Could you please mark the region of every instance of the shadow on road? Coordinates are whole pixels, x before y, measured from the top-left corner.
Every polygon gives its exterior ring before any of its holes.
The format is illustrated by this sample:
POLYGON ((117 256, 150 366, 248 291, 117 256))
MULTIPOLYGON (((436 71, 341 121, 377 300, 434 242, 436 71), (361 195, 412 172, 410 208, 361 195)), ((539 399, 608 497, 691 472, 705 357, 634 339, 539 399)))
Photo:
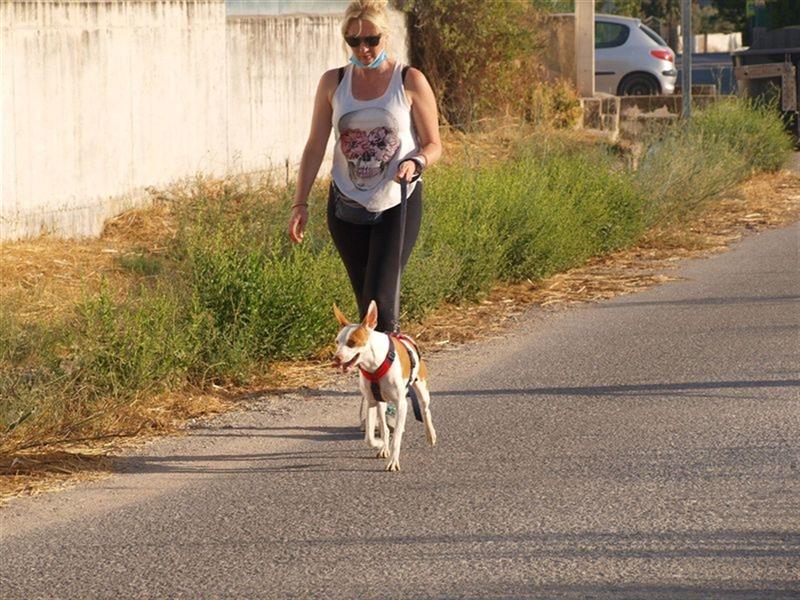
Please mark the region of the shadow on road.
POLYGON ((737 588, 711 581, 697 586, 660 584, 633 584, 629 585, 597 584, 554 585, 535 586, 516 583, 507 585, 500 584, 478 585, 472 589, 472 595, 460 594, 458 597, 467 599, 488 598, 495 600, 507 600, 525 598, 556 598, 564 600, 580 599, 649 600, 703 600, 722 599, 727 600, 760 598, 774 600, 797 599, 799 594, 796 582, 789 580, 764 580, 759 587, 745 587, 737 588))
POLYGON ((764 303, 792 303, 800 300, 800 296, 794 295, 783 295, 779 296, 730 297, 721 297, 701 298, 666 301, 623 301, 615 303, 599 303, 591 307, 607 310, 608 309, 615 309, 628 308, 634 306, 696 306, 709 305, 713 306, 726 305, 734 305, 764 303))
POLYGON ((714 390, 735 389, 800 387, 800 379, 786 379, 782 380, 757 380, 701 382, 662 383, 597 386, 578 386, 527 388, 499 388, 483 390, 444 390, 432 392, 439 396, 472 396, 505 395, 545 396, 552 395, 581 396, 650 395, 663 395, 669 393, 677 393, 695 390, 714 390))
MULTIPOLYGON (((477 390, 432 390, 432 395, 438 397, 451 397, 502 395, 517 395, 534 396, 538 395, 593 396, 632 395, 636 394, 649 395, 662 395, 666 393, 677 393, 699 390, 751 389, 756 388, 791 388, 800 386, 800 379, 781 379, 779 380, 749 380, 727 381, 661 383, 627 384, 600 386, 561 386, 530 388, 500 388, 477 390)), ((287 388, 263 390, 260 395, 302 394, 306 397, 359 397, 355 393, 329 389, 287 388)), ((280 434, 274 437, 287 437, 280 434)))

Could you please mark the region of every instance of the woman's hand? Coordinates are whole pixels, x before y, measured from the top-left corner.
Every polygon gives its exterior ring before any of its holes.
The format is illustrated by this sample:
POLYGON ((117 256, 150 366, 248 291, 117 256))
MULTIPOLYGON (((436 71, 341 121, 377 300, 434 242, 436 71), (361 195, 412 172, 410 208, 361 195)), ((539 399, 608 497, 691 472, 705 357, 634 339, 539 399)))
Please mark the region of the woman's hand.
POLYGON ((307 206, 301 204, 292 207, 291 214, 288 225, 288 232, 291 239, 294 243, 298 243, 302 242, 306 225, 308 220, 307 206))
POLYGON ((411 182, 418 168, 415 162, 407 159, 400 163, 394 180, 399 183, 403 180, 411 182))

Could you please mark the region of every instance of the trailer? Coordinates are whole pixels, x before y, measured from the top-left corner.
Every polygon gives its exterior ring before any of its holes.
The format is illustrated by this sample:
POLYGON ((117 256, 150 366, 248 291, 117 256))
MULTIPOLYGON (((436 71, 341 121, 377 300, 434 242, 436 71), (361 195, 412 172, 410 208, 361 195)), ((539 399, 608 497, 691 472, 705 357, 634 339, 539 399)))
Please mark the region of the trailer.
POLYGON ((775 103, 782 114, 787 127, 794 135, 796 140, 800 140, 800 79, 800 26, 791 26, 761 33, 750 48, 733 52, 732 57, 739 95, 775 103))

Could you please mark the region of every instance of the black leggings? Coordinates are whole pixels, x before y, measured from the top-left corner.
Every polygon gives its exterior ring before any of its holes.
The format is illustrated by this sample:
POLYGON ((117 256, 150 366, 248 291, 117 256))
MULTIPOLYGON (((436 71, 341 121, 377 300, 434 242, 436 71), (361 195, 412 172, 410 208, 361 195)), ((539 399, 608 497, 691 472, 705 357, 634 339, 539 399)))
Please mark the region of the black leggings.
POLYGON ((345 265, 356 298, 361 320, 365 315, 371 300, 375 300, 378 308, 378 321, 376 329, 384 332, 399 331, 400 277, 416 242, 420 227, 422 212, 422 183, 420 180, 407 200, 406 223, 403 245, 402 263, 398 262, 399 255, 401 205, 385 210, 380 221, 373 225, 356 225, 338 219, 335 215, 332 188, 329 194, 327 213, 328 227, 335 245, 345 265))

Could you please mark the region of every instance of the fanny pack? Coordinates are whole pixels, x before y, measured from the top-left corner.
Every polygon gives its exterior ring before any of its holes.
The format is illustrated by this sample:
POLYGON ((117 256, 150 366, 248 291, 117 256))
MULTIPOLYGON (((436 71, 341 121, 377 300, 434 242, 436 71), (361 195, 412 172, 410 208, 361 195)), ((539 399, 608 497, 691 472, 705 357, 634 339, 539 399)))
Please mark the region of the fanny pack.
POLYGON ((353 200, 343 195, 338 189, 335 184, 332 184, 332 189, 334 200, 334 211, 336 218, 349 223, 359 225, 373 225, 380 222, 384 211, 374 212, 368 210, 353 200))

